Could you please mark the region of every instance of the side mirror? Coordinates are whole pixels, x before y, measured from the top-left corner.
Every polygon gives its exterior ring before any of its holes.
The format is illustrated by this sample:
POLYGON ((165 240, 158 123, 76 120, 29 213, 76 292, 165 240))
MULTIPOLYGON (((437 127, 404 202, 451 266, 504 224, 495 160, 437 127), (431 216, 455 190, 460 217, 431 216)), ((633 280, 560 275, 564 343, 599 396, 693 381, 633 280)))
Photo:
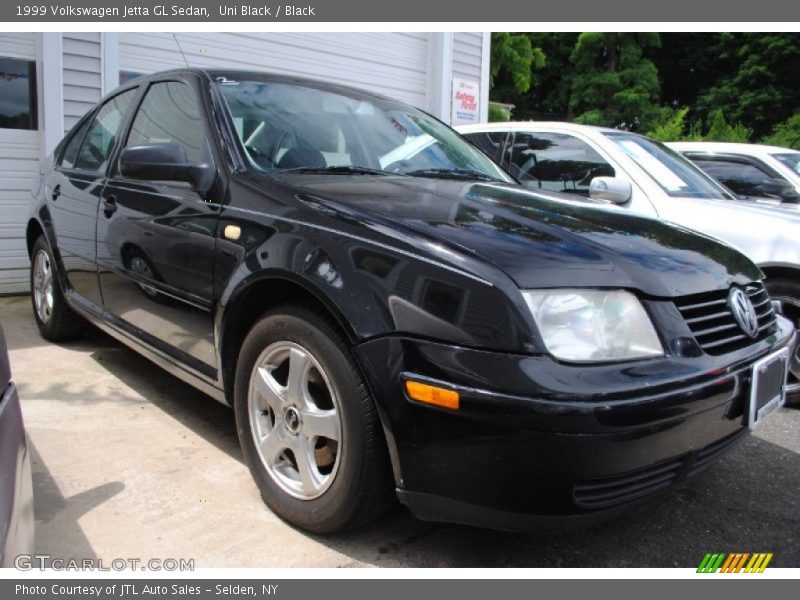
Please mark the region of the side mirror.
POLYGON ((179 143, 162 143, 128 147, 122 151, 119 162, 120 172, 124 177, 141 180, 162 181, 181 181, 190 183, 198 192, 205 192, 210 188, 214 179, 215 172, 212 166, 207 163, 193 164, 189 162, 185 148, 179 143))
POLYGON ((630 201, 633 192, 631 182, 615 177, 610 177, 603 176, 593 178, 590 183, 589 191, 591 199, 601 200, 620 205, 625 204, 630 201))

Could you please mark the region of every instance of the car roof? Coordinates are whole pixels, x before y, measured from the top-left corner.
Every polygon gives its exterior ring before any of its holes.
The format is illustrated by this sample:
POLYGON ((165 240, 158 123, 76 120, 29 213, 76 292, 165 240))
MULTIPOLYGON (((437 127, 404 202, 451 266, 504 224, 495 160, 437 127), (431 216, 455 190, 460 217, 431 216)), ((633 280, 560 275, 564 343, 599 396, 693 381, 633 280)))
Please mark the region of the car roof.
POLYGON ((242 81, 279 82, 316 88, 324 91, 337 92, 354 97, 367 100, 396 101, 395 99, 366 91, 362 89, 325 80, 271 72, 236 69, 205 68, 187 67, 160 71, 143 75, 123 84, 107 96, 115 95, 128 88, 135 87, 152 80, 172 76, 178 76, 191 73, 205 77, 212 81, 224 78, 232 82, 238 80, 242 81))
POLYGON ((725 153, 732 153, 752 155, 759 155, 765 153, 783 153, 792 152, 796 153, 799 151, 783 147, 759 144, 723 142, 669 142, 667 145, 676 150, 688 151, 692 150, 699 151, 725 153))
POLYGON ((307 85, 322 89, 342 91, 351 94, 385 100, 391 100, 391 98, 369 92, 359 88, 326 80, 300 76, 263 71, 228 69, 197 69, 213 80, 223 77, 230 79, 235 79, 251 81, 276 82, 290 83, 307 85))

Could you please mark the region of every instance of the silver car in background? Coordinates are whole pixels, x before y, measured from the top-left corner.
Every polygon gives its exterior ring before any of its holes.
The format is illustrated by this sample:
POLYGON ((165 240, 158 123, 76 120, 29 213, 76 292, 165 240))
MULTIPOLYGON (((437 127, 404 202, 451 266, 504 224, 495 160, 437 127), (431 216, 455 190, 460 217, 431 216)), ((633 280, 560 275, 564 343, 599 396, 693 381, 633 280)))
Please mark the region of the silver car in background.
POLYGON ((781 205, 785 208, 800 208, 800 151, 781 147, 757 144, 714 142, 671 142, 666 145, 679 152, 716 180, 725 185, 740 198, 781 205))
MULTIPOLYGON (((613 129, 559 122, 504 122, 455 127, 458 131, 502 166, 524 186, 585 197, 690 228, 722 240, 740 249, 760 266, 766 277, 765 284, 773 300, 779 301, 784 315, 800 327, 800 212, 738 199, 732 193, 674 150, 641 135, 613 129)), ((791 374, 787 392, 787 403, 800 404, 800 379, 791 374)), ((799 361, 795 348, 795 364, 799 361)))

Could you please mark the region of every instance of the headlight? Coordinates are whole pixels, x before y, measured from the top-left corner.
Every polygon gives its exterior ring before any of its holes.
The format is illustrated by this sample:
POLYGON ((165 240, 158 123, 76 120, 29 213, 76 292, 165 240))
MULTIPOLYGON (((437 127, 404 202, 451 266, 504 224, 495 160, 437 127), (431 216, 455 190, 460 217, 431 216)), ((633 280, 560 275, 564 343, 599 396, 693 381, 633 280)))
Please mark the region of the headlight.
POLYGON ((620 290, 555 289, 522 291, 549 352, 559 359, 577 362, 603 362, 663 355, 663 349, 652 323, 638 299, 631 293, 620 290))

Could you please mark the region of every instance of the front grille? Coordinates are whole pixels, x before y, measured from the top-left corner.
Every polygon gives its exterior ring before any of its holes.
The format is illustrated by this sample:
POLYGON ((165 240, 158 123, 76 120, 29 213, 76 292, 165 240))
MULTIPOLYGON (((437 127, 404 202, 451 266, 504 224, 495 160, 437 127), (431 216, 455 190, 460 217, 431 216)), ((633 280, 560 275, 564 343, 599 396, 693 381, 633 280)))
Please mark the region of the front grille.
POLYGON ((683 459, 678 459, 655 465, 639 471, 619 476, 600 479, 591 479, 578 482, 575 486, 574 491, 575 501, 578 506, 589 509, 599 509, 626 503, 654 494, 668 487, 674 483, 683 464, 683 459))
POLYGON ((611 477, 581 480, 574 486, 574 497, 576 505, 582 508, 596 510, 620 505, 647 497, 665 489, 683 479, 699 472, 721 458, 724 454, 746 438, 748 430, 742 429, 697 451, 688 453, 678 458, 655 464, 636 471, 611 477))
POLYGON ((718 355, 740 349, 775 332, 776 328, 776 317, 768 293, 761 282, 747 285, 745 289, 757 312, 759 327, 756 338, 751 338, 745 334, 735 320, 728 304, 729 289, 687 296, 677 299, 675 303, 701 348, 708 354, 718 355))

